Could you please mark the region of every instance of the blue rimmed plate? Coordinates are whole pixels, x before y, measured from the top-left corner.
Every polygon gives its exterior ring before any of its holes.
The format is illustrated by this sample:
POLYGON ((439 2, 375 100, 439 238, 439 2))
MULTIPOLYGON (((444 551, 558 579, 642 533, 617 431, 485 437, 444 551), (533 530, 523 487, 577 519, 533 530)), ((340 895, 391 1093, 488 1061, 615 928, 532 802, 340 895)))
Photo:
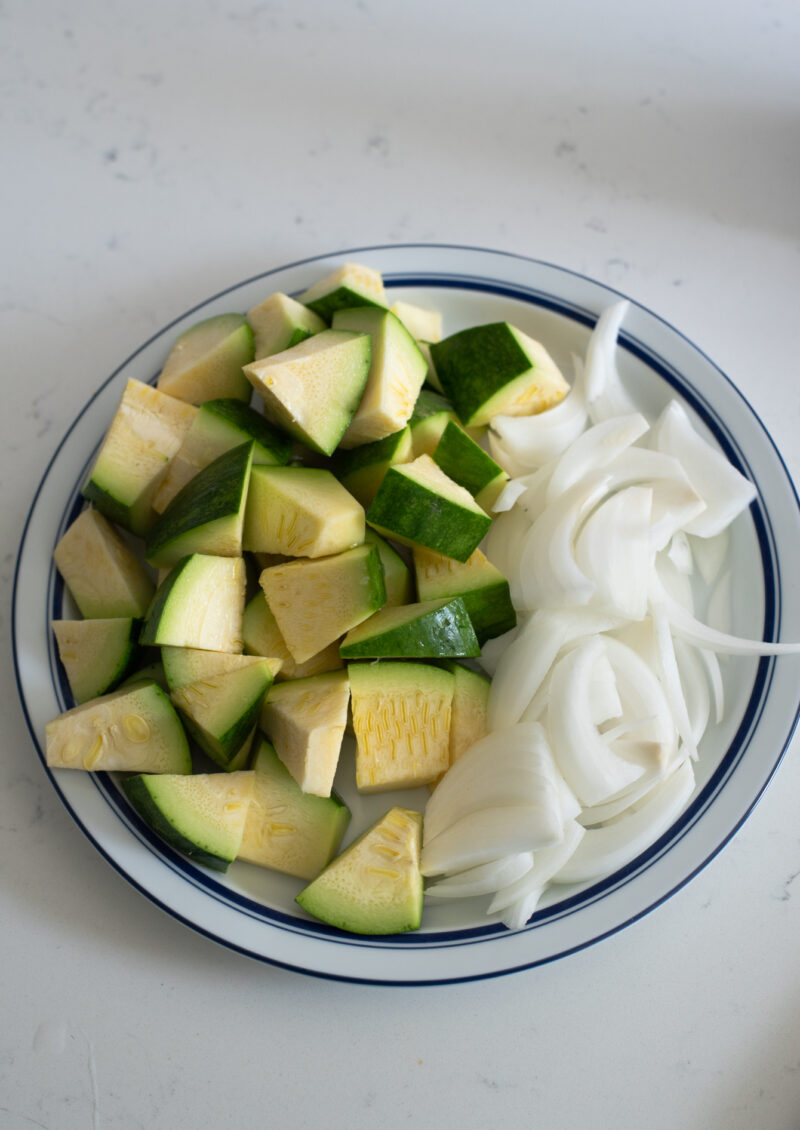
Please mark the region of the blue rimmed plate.
MULTIPOLYGON (((708 731, 702 743, 696 794, 684 815, 651 849, 605 881, 583 889, 557 888, 524 930, 512 933, 485 921, 483 900, 426 906, 422 930, 410 935, 372 939, 345 935, 309 920, 293 902, 300 885, 289 878, 237 863, 221 878, 173 853, 139 821, 108 775, 44 769, 71 815, 104 857, 146 896, 192 928, 236 950, 274 964, 330 978, 390 984, 430 984, 490 977, 546 963, 607 937, 649 911, 681 887, 721 849, 749 814, 780 762, 798 719, 797 659, 727 660, 724 673, 729 712, 722 724, 708 731)), ((349 249, 271 270, 226 290, 187 312, 143 345, 102 383, 65 435, 46 470, 31 506, 18 555, 13 594, 13 646, 20 695, 32 739, 43 765, 45 722, 71 705, 54 650, 49 621, 72 613, 51 561, 54 544, 80 508, 79 488, 128 379, 154 380, 176 336, 196 320, 232 310, 244 311, 276 290, 297 294, 346 259, 356 259, 382 270, 390 295, 442 310, 447 334, 471 324, 506 319, 542 341, 568 370, 570 353, 582 353, 598 312, 621 296, 603 285, 552 265, 504 253, 458 246, 406 245, 349 249)), ((681 396, 699 426, 758 487, 758 499, 731 531, 736 632, 773 639, 800 639, 800 590, 781 583, 787 564, 800 558, 798 499, 782 460, 753 410, 723 373, 687 339, 646 309, 632 303, 621 336, 620 371, 645 411, 656 412, 671 396, 681 396)), ((336 784, 353 809, 352 835, 388 806, 388 797, 359 798, 352 784, 352 761, 344 756, 336 784)), ((401 802, 422 808, 428 791, 400 794, 401 802)))

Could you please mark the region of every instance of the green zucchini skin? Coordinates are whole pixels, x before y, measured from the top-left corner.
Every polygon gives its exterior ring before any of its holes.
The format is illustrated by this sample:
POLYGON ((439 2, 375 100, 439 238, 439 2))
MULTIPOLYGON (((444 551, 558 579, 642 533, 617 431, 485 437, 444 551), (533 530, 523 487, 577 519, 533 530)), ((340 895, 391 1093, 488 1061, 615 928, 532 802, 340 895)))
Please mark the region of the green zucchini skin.
POLYGON ((164 815, 153 800, 148 786, 147 775, 139 774, 121 780, 121 786, 127 798, 144 822, 174 849, 206 867, 224 873, 232 861, 206 850, 182 834, 164 815))
POLYGON ((368 658, 418 658, 473 657, 480 654, 480 647, 464 601, 458 598, 419 603, 379 612, 348 634, 340 647, 340 655, 345 659, 368 658))
POLYGON ((199 552, 216 553, 215 544, 200 544, 201 529, 229 519, 234 524, 243 514, 254 446, 251 440, 220 456, 196 475, 182 488, 148 532, 145 541, 145 555, 153 565, 168 565, 174 560, 175 542, 194 532, 199 539, 180 553, 199 552))
POLYGON ((327 294, 304 304, 328 324, 332 322, 334 314, 339 310, 368 306, 384 309, 383 304, 368 297, 364 294, 345 286, 340 286, 327 294))
POLYGON ((481 646, 488 640, 504 634, 516 626, 517 622, 516 612, 511 601, 509 583, 503 579, 482 588, 462 593, 461 597, 471 620, 478 641, 481 646))
POLYGON ((445 395, 450 399, 460 419, 469 424, 488 400, 517 377, 531 370, 531 361, 512 333, 508 323, 500 322, 468 328, 430 346, 437 375, 445 395))
POLYGON ((178 583, 182 573, 190 565, 193 555, 188 555, 173 567, 168 575, 159 586, 148 611, 146 620, 139 639, 139 643, 144 646, 160 646, 158 638, 158 631, 162 615, 169 602, 172 591, 178 583))
MULTIPOLYGON (((279 465, 287 464, 291 454, 293 445, 292 439, 268 421, 264 416, 249 405, 235 398, 220 398, 203 403, 199 411, 217 417, 241 433, 240 443, 245 443, 252 439, 257 444, 254 454, 254 462, 266 463, 269 455, 269 462, 279 465)), ((303 331, 303 336, 297 340, 303 340, 311 335, 303 331)))
POLYGON ((453 480, 466 488, 475 497, 491 483, 504 475, 503 469, 459 426, 451 421, 446 427, 433 453, 432 457, 439 467, 453 480))

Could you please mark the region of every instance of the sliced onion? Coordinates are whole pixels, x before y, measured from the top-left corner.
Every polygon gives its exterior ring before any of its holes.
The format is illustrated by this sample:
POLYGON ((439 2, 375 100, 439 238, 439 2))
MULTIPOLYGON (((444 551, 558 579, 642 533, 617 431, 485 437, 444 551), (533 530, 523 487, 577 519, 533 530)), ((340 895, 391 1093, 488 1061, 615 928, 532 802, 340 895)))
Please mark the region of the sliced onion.
POLYGON ((582 826, 590 828, 614 819, 635 805, 661 781, 667 776, 674 766, 670 766, 668 770, 652 767, 627 789, 602 804, 583 808, 577 819, 582 826))
MULTIPOLYGON (((576 821, 565 821, 562 839, 558 844, 534 853, 532 867, 521 877, 507 884, 503 888, 497 887, 495 896, 487 909, 487 914, 493 914, 524 902, 542 891, 553 875, 560 871, 575 851, 583 838, 584 830, 576 821)), ((524 918, 522 924, 528 920, 535 909, 535 902, 533 908, 524 918)), ((512 929, 508 920, 504 917, 503 922, 512 929)))
POLYGON ((590 428, 576 439, 560 458, 552 473, 547 490, 547 503, 551 502, 588 475, 594 475, 606 468, 625 450, 649 430, 649 423, 639 412, 625 416, 611 418, 590 428))
MULTIPOLYGON (((709 682, 700 659, 696 650, 684 640, 677 638, 672 641, 695 744, 699 743, 708 725, 710 715, 711 701, 709 691, 709 682)), ((718 710, 717 723, 722 719, 718 710)))
POLYGON ((688 576, 692 575, 694 567, 691 545, 688 537, 683 530, 679 530, 673 535, 665 552, 670 561, 678 572, 688 576))
POLYGON ((512 449, 494 432, 489 431, 488 436, 489 452, 496 463, 513 478, 523 477, 533 469, 514 454, 512 449))
POLYGON ((771 655, 788 655, 800 653, 800 642, 788 643, 753 640, 739 637, 718 631, 701 622, 683 608, 662 589, 661 596, 665 612, 669 620, 673 633, 702 649, 706 648, 721 654, 748 656, 771 655))
POLYGON ((588 419, 584 388, 584 367, 581 358, 573 358, 575 371, 571 390, 559 404, 537 415, 520 417, 497 416, 490 423, 490 445, 494 436, 503 456, 528 469, 535 469, 565 451, 583 431, 588 419))
POLYGON ((688 709, 682 686, 668 619, 661 603, 654 603, 652 607, 652 615, 659 658, 660 673, 677 731, 691 760, 697 760, 698 753, 688 709))
POLYGON ((653 491, 648 486, 632 486, 620 491, 601 503, 586 521, 576 540, 574 554, 579 567, 596 584, 591 605, 611 614, 634 620, 641 620, 646 616, 649 582, 655 554, 649 538, 653 491))
POLYGON ((658 783, 634 808, 604 826, 588 829, 576 850, 562 869, 552 878, 558 884, 590 882, 597 880, 623 867, 655 842, 673 824, 688 802, 694 789, 695 780, 690 761, 684 760, 666 779, 658 783))
POLYGON ((500 514, 512 509, 520 497, 525 493, 527 486, 523 479, 510 478, 492 506, 492 510, 494 514, 500 514))
POLYGON ((698 654, 708 676, 715 708, 715 719, 717 723, 721 722, 724 716, 725 702, 724 689, 719 659, 715 652, 706 648, 699 648, 698 654))
POLYGON ((684 407, 676 400, 672 400, 663 411, 655 426, 653 436, 656 449, 678 459, 693 487, 706 504, 705 510, 685 526, 687 532, 700 537, 712 537, 728 526, 756 497, 756 488, 717 450, 712 447, 694 428, 684 407))
POLYGON ((635 407, 629 395, 623 387, 616 364, 616 348, 619 329, 629 307, 628 301, 622 301, 602 312, 591 335, 586 355, 586 395, 589 406, 590 419, 595 422, 634 411, 635 407))
POLYGON ((678 530, 682 529, 705 509, 705 503, 689 481, 678 460, 661 452, 635 447, 631 447, 621 453, 610 468, 611 476, 608 490, 614 490, 637 483, 645 483, 653 487, 653 501, 651 523, 651 540, 657 550, 664 549, 678 530))
POLYGON ((493 893, 499 889, 515 882, 525 875, 533 867, 534 856, 533 852, 524 852, 504 857, 476 867, 470 868, 440 880, 426 887, 425 898, 442 898, 446 899, 472 897, 493 893))
POLYGON ((456 872, 486 863, 506 855, 538 850, 558 842, 562 834, 559 812, 542 806, 504 806, 497 808, 488 807, 470 813, 443 831, 422 848, 419 871, 425 876, 456 872))
POLYGON ((712 538, 704 538, 689 536, 693 556, 703 580, 707 586, 711 586, 717 578, 728 556, 730 545, 730 531, 726 528, 712 538))
POLYGON ((517 626, 502 635, 486 641, 481 648, 481 654, 478 658, 479 663, 490 677, 494 677, 500 661, 512 642, 516 639, 525 623, 530 618, 523 615, 519 617, 517 626))
POLYGON ((530 520, 526 513, 517 506, 513 509, 498 515, 493 521, 484 543, 484 552, 489 561, 502 573, 509 583, 512 602, 517 609, 523 608, 522 592, 520 586, 520 564, 522 547, 530 529, 530 520))

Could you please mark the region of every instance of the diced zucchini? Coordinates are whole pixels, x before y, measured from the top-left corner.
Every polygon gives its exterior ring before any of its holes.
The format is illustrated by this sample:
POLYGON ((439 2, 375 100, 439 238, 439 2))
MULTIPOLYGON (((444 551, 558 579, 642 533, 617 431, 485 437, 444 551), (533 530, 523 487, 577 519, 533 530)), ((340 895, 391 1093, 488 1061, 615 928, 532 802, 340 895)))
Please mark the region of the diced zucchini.
POLYGON ((487 733, 487 718, 488 702, 491 682, 484 674, 458 663, 444 661, 443 666, 453 674, 455 680, 450 731, 450 765, 454 764, 470 747, 487 733))
POLYGON ((263 403, 265 416, 316 452, 330 455, 338 445, 357 409, 366 385, 370 369, 371 345, 369 335, 341 330, 326 330, 284 351, 245 366, 244 371, 263 403))
POLYGON ((431 343, 423 340, 419 340, 418 345, 427 365, 425 384, 438 393, 442 394, 443 390, 436 372, 435 366, 431 352, 431 343))
POLYGON ((409 422, 412 438, 414 459, 423 454, 432 455, 445 429, 450 422, 457 422, 457 417, 449 401, 443 396, 428 389, 422 389, 418 397, 409 422))
POLYGON ((396 607, 384 608, 346 634, 339 652, 345 659, 368 658, 432 658, 450 656, 472 657, 481 654, 471 621, 463 600, 446 598, 396 607))
POLYGON ((198 405, 216 398, 234 398, 247 403, 251 394, 249 383, 243 376, 242 368, 254 359, 253 333, 242 314, 231 313, 215 316, 193 326, 178 337, 158 378, 157 387, 166 393, 181 400, 198 405))
POLYGON ((422 817, 419 812, 395 806, 356 840, 298 895, 296 900, 303 909, 322 921, 345 931, 369 935, 388 935, 416 929, 420 926, 423 903, 423 881, 419 869, 422 817))
POLYGON ((167 684, 171 690, 227 672, 234 671, 256 664, 267 663, 272 677, 276 675, 281 668, 282 662, 280 658, 270 656, 248 655, 226 652, 218 652, 187 647, 163 646, 161 650, 162 663, 167 684))
POLYGON ((362 307, 354 309, 340 310, 334 314, 333 325, 335 330, 359 331, 371 337, 371 362, 368 380, 355 414, 341 439, 341 447, 350 448, 385 438, 404 427, 411 415, 426 373, 426 363, 414 340, 399 320, 387 310, 371 307, 362 307))
POLYGON ((261 574, 260 583, 287 647, 297 663, 304 663, 381 607, 386 598, 382 569, 376 547, 366 544, 333 556, 316 559, 301 559, 269 568, 261 574))
POLYGON ((169 567, 188 554, 199 553, 220 556, 240 556, 242 552, 242 537, 253 450, 252 441, 221 455, 189 481, 178 493, 148 532, 145 541, 146 558, 156 567, 169 567))
POLYGON ((240 558, 192 554, 176 564, 156 592, 140 641, 146 645, 193 647, 213 651, 242 652, 242 619, 246 581, 244 561, 240 558))
POLYGON ((250 770, 231 773, 196 774, 190 777, 139 775, 123 780, 122 788, 131 804, 150 827, 175 849, 199 863, 222 873, 236 857, 240 848, 254 783, 254 774, 250 770))
POLYGON ((381 440, 365 444, 348 451, 340 450, 336 455, 333 466, 336 475, 351 494, 366 508, 370 505, 389 466, 410 462, 413 456, 411 435, 409 427, 405 427, 381 440))
POLYGON ((480 549, 476 549, 465 562, 459 562, 450 557, 424 549, 414 549, 414 564, 418 596, 423 600, 433 600, 444 597, 462 596, 478 639, 481 645, 488 639, 502 635, 516 625, 516 613, 511 600, 509 583, 498 569, 488 560, 480 549))
POLYGON ((402 301, 397 301, 390 307, 390 311, 400 320, 411 335, 418 342, 437 342, 441 340, 442 334, 442 316, 440 312, 420 307, 416 305, 402 301))
POLYGON ((147 570, 105 517, 94 509, 85 509, 59 540, 54 552, 54 562, 83 617, 106 619, 145 616, 155 591, 155 585, 147 570))
POLYGON ((488 531, 492 520, 477 504, 468 491, 445 475, 429 456, 422 455, 411 463, 389 468, 373 502, 367 513, 367 521, 385 536, 410 546, 423 546, 465 562, 488 531))
POLYGON ((433 453, 432 459, 449 477, 467 489, 482 509, 489 511, 508 481, 509 476, 459 425, 450 421, 446 427, 433 453))
POLYGON ((410 568, 397 551, 393 548, 370 527, 365 528, 365 542, 376 546, 383 570, 386 595, 386 606, 395 606, 409 603, 413 598, 413 586, 410 568))
POLYGON ((569 386, 543 346, 509 323, 501 322, 469 328, 431 345, 431 354, 442 389, 452 402, 461 421, 468 426, 488 423, 495 415, 533 415, 557 404, 567 393, 569 386))
POLYGON ((345 670, 275 684, 270 690, 261 713, 261 726, 273 743, 279 757, 303 791, 321 797, 330 796, 348 715, 349 683, 345 670))
POLYGON ((64 620, 52 622, 61 661, 64 667, 74 699, 79 704, 109 692, 123 679, 131 664, 136 653, 141 621, 135 617, 70 621, 64 620))
POLYGON ((308 307, 278 291, 249 311, 246 317, 254 336, 256 361, 283 351, 326 328, 326 323, 308 307))
POLYGON ((444 669, 416 662, 351 663, 348 668, 351 690, 353 723, 356 739, 356 783, 360 792, 369 793, 428 784, 446 770, 449 764, 449 736, 455 677, 444 669))
POLYGON ((258 591, 247 604, 243 618, 243 635, 245 651, 253 655, 266 654, 277 657, 281 661, 280 673, 276 676, 284 680, 299 678, 341 669, 344 665, 339 652, 339 638, 335 640, 320 652, 302 663, 297 663, 289 651, 266 601, 263 591, 258 591))
POLYGON ((334 791, 329 797, 319 797, 303 791, 278 757, 273 746, 266 739, 260 738, 253 761, 254 786, 238 858, 254 864, 307 880, 315 878, 337 852, 350 820, 351 812, 334 791))
POLYGON ((272 684, 273 676, 269 659, 257 660, 231 669, 222 671, 174 689, 171 693, 172 702, 179 711, 188 731, 212 760, 228 771, 242 768, 246 761, 266 694, 272 684))
POLYGON ((239 400, 229 398, 210 401, 201 406, 178 453, 170 463, 153 499, 153 508, 161 514, 182 487, 200 471, 224 453, 253 440, 253 465, 280 465, 288 462, 293 442, 269 423, 261 413, 239 400))
POLYGON ((194 406, 131 378, 127 383, 120 404, 108 430, 93 468, 82 490, 83 496, 111 519, 136 534, 143 535, 155 518, 152 501, 169 461, 177 454, 198 411, 194 406))
POLYGON ((378 271, 363 265, 352 262, 347 262, 305 291, 299 298, 300 303, 304 304, 330 324, 336 310, 362 306, 386 306, 386 299, 382 277, 378 271))
POLYGON ((160 662, 154 661, 132 671, 119 685, 117 689, 130 688, 141 685, 146 682, 154 682, 166 693, 170 692, 163 668, 160 662))
POLYGON ((366 520, 363 507, 329 470, 304 467, 253 467, 244 525, 243 543, 246 550, 297 557, 318 557, 334 554, 363 543, 366 520))
POLYGON ((154 681, 114 691, 90 700, 60 715, 46 725, 46 761, 51 768, 189 774, 192 768, 188 745, 182 725, 168 697, 154 681))

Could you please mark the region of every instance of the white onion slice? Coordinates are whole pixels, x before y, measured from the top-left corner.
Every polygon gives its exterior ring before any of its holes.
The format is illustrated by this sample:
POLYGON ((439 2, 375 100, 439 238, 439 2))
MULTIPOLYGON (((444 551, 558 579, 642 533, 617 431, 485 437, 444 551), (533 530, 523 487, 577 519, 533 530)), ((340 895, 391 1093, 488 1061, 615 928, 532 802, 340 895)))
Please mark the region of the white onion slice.
POLYGON ((743 638, 718 631, 701 622, 674 600, 662 588, 661 599, 673 633, 702 649, 708 649, 721 654, 748 656, 787 655, 800 654, 800 642, 788 643, 754 640, 743 638))
POLYGON ((509 511, 500 514, 494 519, 484 542, 484 552, 486 557, 503 575, 509 583, 512 602, 519 611, 523 606, 522 594, 520 586, 520 563, 523 544, 530 530, 530 520, 527 514, 517 506, 509 511))
POLYGON ((664 549, 678 530, 682 529, 705 509, 705 503, 689 481, 678 460, 663 453, 643 448, 632 447, 621 452, 610 469, 611 476, 609 491, 638 483, 645 483, 653 487, 653 501, 651 521, 651 540, 657 550, 664 549))
POLYGON ((658 783, 635 807, 604 826, 589 829, 565 866, 552 878, 558 884, 591 882, 600 879, 624 866, 654 843, 673 824, 688 802, 694 789, 695 780, 690 761, 684 760, 666 779, 658 783))
POLYGON ((512 449, 497 435, 489 430, 488 437, 489 452, 496 463, 513 478, 523 477, 533 469, 514 454, 512 449))
POLYGON ((691 484, 706 504, 705 510, 685 526, 687 532, 700 537, 712 537, 728 526, 756 497, 756 488, 717 450, 712 447, 694 428, 684 407, 676 400, 672 400, 663 411, 654 428, 653 438, 656 449, 678 458, 691 484))
POLYGON ((698 753, 688 709, 682 686, 668 619, 661 603, 653 603, 652 608, 652 615, 659 658, 660 673, 677 731, 691 760, 697 760, 698 753))
POLYGON ((650 531, 653 490, 646 486, 631 486, 603 501, 586 521, 576 540, 574 554, 579 567, 596 585, 591 605, 611 614, 634 620, 641 620, 646 615, 649 583, 655 552, 650 541, 650 531))
POLYGON ((575 440, 559 459, 550 478, 546 499, 548 504, 590 474, 595 474, 609 466, 621 452, 627 449, 649 430, 649 423, 639 412, 625 416, 611 418, 590 428, 575 440))
MULTIPOLYGON (((503 886, 496 888, 496 893, 487 910, 487 915, 503 911, 536 895, 540 896, 544 888, 554 874, 561 870, 577 848, 584 835, 584 829, 576 821, 565 821, 562 840, 558 844, 534 853, 532 867, 521 877, 503 886)), ((538 896, 533 907, 523 920, 522 924, 528 920, 535 909, 538 896)), ((504 918, 504 923, 511 928, 509 921, 504 918)))
POLYGON ((711 586, 717 578, 727 558, 730 547, 730 530, 726 528, 712 538, 702 538, 689 535, 693 558, 706 585, 711 586))
POLYGON ((525 493, 527 486, 523 479, 510 478, 492 506, 492 510, 494 514, 500 514, 512 509, 520 497, 525 493))
POLYGON ((619 330, 629 306, 628 301, 622 301, 603 311, 598 319, 589 341, 586 358, 586 394, 591 421, 596 422, 635 411, 635 407, 620 379, 616 362, 616 349, 619 330))
POLYGON ((665 692, 653 669, 635 650, 613 637, 606 636, 604 641, 608 657, 616 674, 617 686, 623 706, 624 716, 641 720, 652 718, 649 722, 644 722, 638 729, 638 740, 656 743, 661 749, 660 761, 663 767, 671 761, 677 748, 677 733, 665 692))
POLYGON ((495 417, 490 424, 490 446, 495 443, 503 456, 528 469, 537 468, 565 451, 583 431, 588 419, 584 388, 584 366, 581 359, 574 357, 573 362, 575 372, 571 389, 563 400, 553 407, 533 416, 512 417, 501 415, 495 417))
POLYGON ((679 530, 673 535, 665 552, 670 561, 678 572, 688 576, 692 575, 694 567, 691 545, 685 531, 679 530))
POLYGON ((522 878, 533 866, 534 854, 530 852, 523 852, 504 857, 476 867, 470 868, 426 886, 425 898, 442 898, 446 899, 472 897, 490 894, 522 878))
MULTIPOLYGON (((699 743, 709 723, 711 706, 711 697, 709 691, 709 682, 697 652, 693 647, 680 638, 673 638, 673 646, 695 744, 699 743)), ((717 722, 721 721, 720 703, 717 702, 717 722)))
POLYGON ((562 834, 558 805, 554 810, 541 805, 503 806, 498 808, 488 807, 470 813, 448 827, 423 847, 421 854, 420 871, 425 877, 459 871, 488 862, 506 855, 532 851, 549 846, 559 841, 562 834))
POLYGON ((492 679, 501 660, 506 651, 519 634, 522 628, 529 618, 523 614, 518 619, 517 625, 501 636, 488 640, 481 646, 481 655, 477 658, 480 664, 492 679))
POLYGON ((708 676, 715 708, 715 719, 718 724, 723 720, 725 706, 725 696, 719 658, 715 652, 707 648, 699 648, 698 654, 708 676))

